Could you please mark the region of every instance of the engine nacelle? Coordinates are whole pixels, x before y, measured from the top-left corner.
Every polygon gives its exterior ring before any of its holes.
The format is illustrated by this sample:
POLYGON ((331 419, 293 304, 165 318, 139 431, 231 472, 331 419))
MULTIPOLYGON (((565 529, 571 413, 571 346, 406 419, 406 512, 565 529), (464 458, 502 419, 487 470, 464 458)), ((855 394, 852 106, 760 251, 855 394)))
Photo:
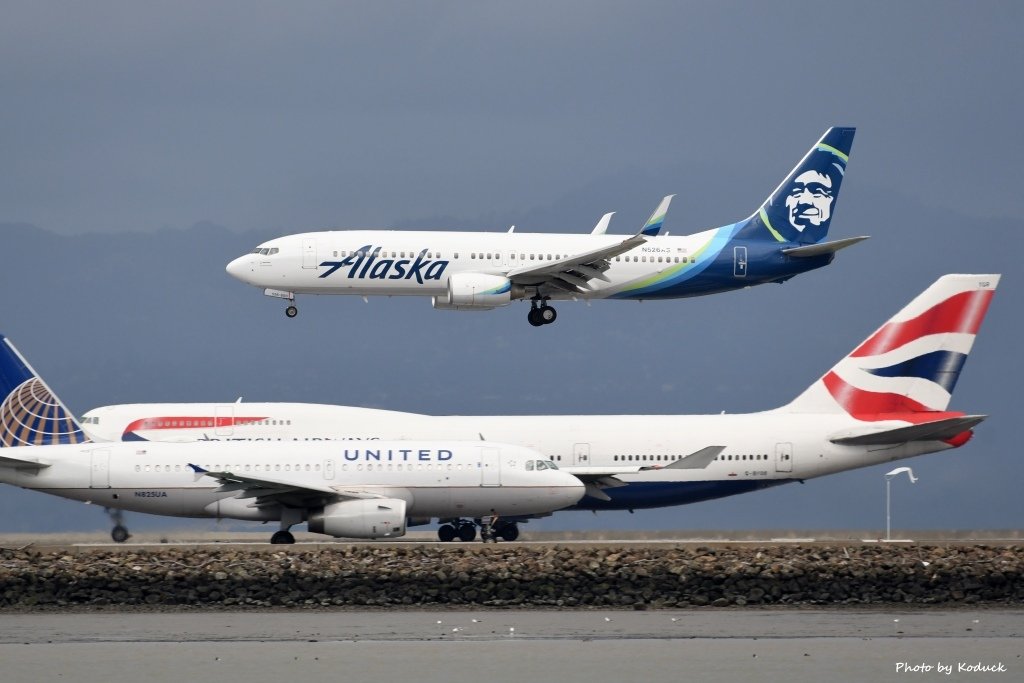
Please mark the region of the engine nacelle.
POLYGON ((503 276, 479 273, 455 273, 448 278, 448 290, 446 296, 438 296, 433 299, 433 308, 453 310, 485 310, 507 305, 514 299, 522 298, 525 294, 525 289, 521 286, 512 284, 508 278, 503 276))
POLYGON ((399 499, 389 498, 349 500, 333 503, 311 513, 308 520, 308 528, 311 532, 325 534, 335 537, 377 539, 375 538, 393 538, 403 536, 406 531, 406 501, 399 499))

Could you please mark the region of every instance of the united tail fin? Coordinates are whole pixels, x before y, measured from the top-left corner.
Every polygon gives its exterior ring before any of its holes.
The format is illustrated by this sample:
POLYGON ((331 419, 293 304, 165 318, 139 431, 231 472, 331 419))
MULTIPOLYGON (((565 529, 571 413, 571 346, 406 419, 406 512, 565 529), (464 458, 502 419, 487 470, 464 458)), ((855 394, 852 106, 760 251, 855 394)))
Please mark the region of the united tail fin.
POLYGON ((855 127, 832 127, 826 132, 754 214, 743 223, 735 235, 737 239, 761 240, 803 245, 820 243, 826 237, 836 204, 852 146, 855 127))
POLYGON ((954 389, 1000 279, 998 274, 979 275, 951 274, 941 277, 883 325, 797 398, 780 410, 796 413, 845 413, 859 420, 872 422, 893 419, 916 423, 932 422, 953 417, 947 410, 954 389))
POLYGON ((6 337, 0 334, 0 447, 35 445, 72 444, 87 442, 87 438, 73 415, 56 396, 6 337))

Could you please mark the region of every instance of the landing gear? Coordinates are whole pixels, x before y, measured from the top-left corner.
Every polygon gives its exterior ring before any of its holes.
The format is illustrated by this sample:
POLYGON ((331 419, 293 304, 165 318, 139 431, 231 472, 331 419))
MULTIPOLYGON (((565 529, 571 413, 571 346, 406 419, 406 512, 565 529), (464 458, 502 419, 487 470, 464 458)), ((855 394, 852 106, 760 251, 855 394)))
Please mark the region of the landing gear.
POLYGON ((272 535, 271 540, 271 544, 294 544, 295 542, 294 536, 287 530, 279 530, 272 535))
POLYGON ((557 314, 556 310, 546 303, 542 303, 543 300, 535 298, 531 300, 531 308, 528 314, 528 320, 531 325, 537 327, 552 323, 556 320, 557 314))
POLYGON ((478 526, 481 540, 485 542, 495 542, 499 539, 511 542, 516 540, 519 535, 518 525, 514 522, 499 521, 495 518, 483 518, 474 520, 452 520, 441 525, 438 529, 438 539, 442 542, 452 542, 457 539, 463 542, 471 542, 476 540, 478 526))
POLYGON ((502 540, 509 542, 515 541, 519 536, 519 529, 517 524, 513 522, 502 522, 497 525, 495 532, 502 540))
POLYGON ((123 511, 119 509, 103 508, 115 525, 111 532, 111 538, 116 543, 125 543, 131 535, 124 525, 123 511))
POLYGON ((451 523, 446 523, 439 527, 438 532, 438 539, 442 542, 452 542, 457 538, 463 542, 471 542, 475 540, 477 533, 475 523, 465 520, 456 520, 451 523))
POLYGON ((281 513, 279 530, 273 534, 270 540, 271 544, 295 544, 295 538, 290 532, 291 527, 304 521, 305 517, 304 510, 284 506, 281 513))
POLYGON ((285 309, 285 313, 288 318, 293 318, 297 316, 298 310, 295 305, 290 305, 285 309))
POLYGON ((458 536, 460 541, 465 542, 471 542, 475 540, 477 535, 476 526, 472 523, 463 523, 458 528, 458 536))

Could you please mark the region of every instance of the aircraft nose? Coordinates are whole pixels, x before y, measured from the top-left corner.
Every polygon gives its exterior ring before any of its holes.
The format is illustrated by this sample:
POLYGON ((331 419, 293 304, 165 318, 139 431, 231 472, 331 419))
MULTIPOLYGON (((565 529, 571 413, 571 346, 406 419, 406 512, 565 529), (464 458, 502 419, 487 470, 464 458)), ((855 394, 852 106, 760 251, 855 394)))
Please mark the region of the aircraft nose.
POLYGON ((245 255, 232 260, 226 267, 226 272, 233 277, 247 283, 252 272, 251 259, 250 255, 245 255))
POLYGON ((564 477, 565 483, 561 489, 563 498, 564 496, 565 507, 571 506, 577 503, 585 494, 585 486, 578 478, 568 473, 560 472, 564 477))

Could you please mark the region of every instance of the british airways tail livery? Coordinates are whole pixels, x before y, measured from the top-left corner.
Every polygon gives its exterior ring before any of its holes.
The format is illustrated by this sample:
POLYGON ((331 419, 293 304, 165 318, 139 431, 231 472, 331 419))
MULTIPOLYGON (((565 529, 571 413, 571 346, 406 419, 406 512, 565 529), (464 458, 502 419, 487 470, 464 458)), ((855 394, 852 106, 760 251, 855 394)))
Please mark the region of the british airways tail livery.
MULTIPOLYGON (((360 444, 331 442, 303 443, 98 443, 87 440, 78 423, 5 337, 0 336, 0 482, 114 509, 182 517, 226 518, 281 523, 271 543, 294 543, 290 528, 305 521, 310 531, 337 537, 392 538, 404 535, 407 524, 466 514, 482 520, 485 539, 504 531, 492 528, 492 518, 546 515, 579 501, 585 490, 583 483, 534 451, 514 445, 474 440, 401 440, 360 444)), ((111 532, 115 542, 127 540, 127 530, 118 526, 111 532)))
MULTIPOLYGON (((772 410, 749 414, 679 415, 434 416, 352 407, 286 403, 140 404, 96 408, 85 415, 83 427, 91 434, 111 440, 353 440, 371 443, 376 439, 476 438, 515 443, 538 451, 586 483, 586 495, 571 509, 620 510, 679 505, 728 496, 963 446, 985 416, 949 410, 950 398, 999 281, 999 275, 948 275, 941 277, 789 404, 772 410)), ((438 536, 448 541, 465 528, 466 519, 446 520, 438 536)))
POLYGON ((671 196, 665 198, 636 234, 626 237, 606 234, 611 214, 606 214, 590 234, 366 230, 343 230, 295 234, 271 240, 227 264, 227 272, 241 281, 263 289, 266 295, 287 300, 286 315, 297 316, 296 294, 415 296, 431 296, 434 308, 449 310, 489 310, 519 300, 530 300, 529 322, 536 327, 553 322, 557 316, 551 300, 608 299, 641 300, 692 297, 781 281, 831 263, 836 252, 867 237, 826 241, 854 137, 854 128, 830 128, 749 219, 683 237, 660 234, 671 196))

